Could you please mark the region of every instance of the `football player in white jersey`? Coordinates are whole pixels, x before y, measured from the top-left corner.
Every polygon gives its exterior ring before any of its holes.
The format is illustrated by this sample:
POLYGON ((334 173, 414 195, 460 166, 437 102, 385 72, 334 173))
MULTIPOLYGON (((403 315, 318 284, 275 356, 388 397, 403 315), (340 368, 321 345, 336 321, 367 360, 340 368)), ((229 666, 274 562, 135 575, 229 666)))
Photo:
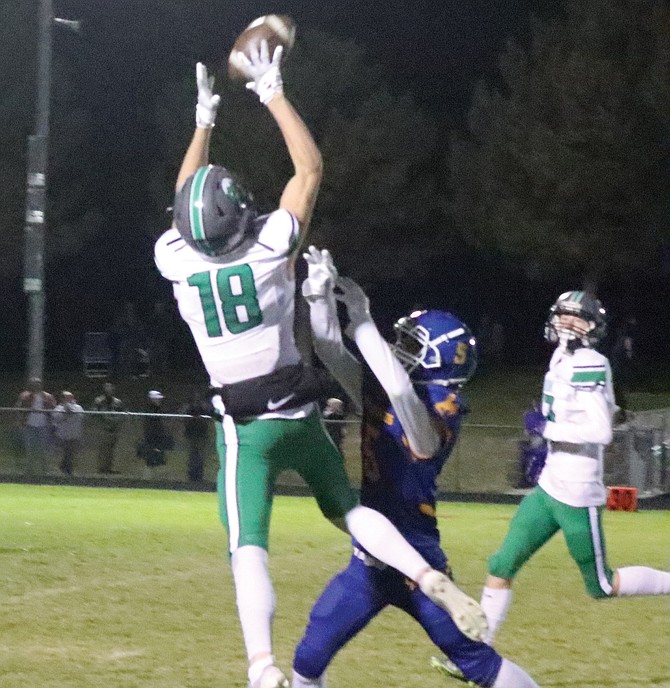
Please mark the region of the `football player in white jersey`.
POLYGON ((266 42, 249 58, 248 66, 252 79, 247 85, 274 116, 295 168, 275 212, 260 217, 244 192, 227 169, 209 164, 209 143, 220 100, 203 64, 197 66, 198 101, 196 109, 196 129, 177 177, 173 226, 156 242, 155 261, 162 275, 171 281, 182 319, 189 325, 214 390, 213 403, 221 418, 217 425, 217 448, 220 460, 218 491, 221 520, 227 529, 238 611, 249 662, 249 688, 278 688, 289 685, 284 673, 275 666, 271 638, 275 601, 267 563, 268 534, 273 491, 277 475, 286 468, 297 471, 311 488, 324 515, 353 535, 372 555, 416 581, 426 595, 460 619, 464 632, 482 628, 483 616, 477 603, 467 606, 451 592, 454 586, 410 545, 384 515, 358 504, 358 497, 349 484, 342 457, 323 427, 316 402, 325 390, 311 366, 303 365, 294 338, 295 259, 310 221, 322 174, 322 158, 305 124, 284 95, 280 69, 281 49, 270 57, 266 42))
POLYGON ((605 312, 600 302, 586 291, 569 291, 560 295, 552 307, 545 328, 545 339, 557 344, 544 379, 542 410, 546 420, 544 436, 548 442, 548 455, 536 488, 523 499, 511 522, 507 535, 500 548, 489 560, 489 572, 481 601, 489 626, 487 642, 492 643, 510 605, 512 581, 519 570, 557 531, 562 530, 571 556, 579 567, 588 594, 594 598, 621 596, 670 594, 670 573, 640 566, 622 567, 612 572, 605 555, 605 541, 600 514, 606 501, 606 491, 603 481, 603 449, 612 440, 612 418, 616 409, 609 360, 593 348, 604 336, 606 328, 605 312))

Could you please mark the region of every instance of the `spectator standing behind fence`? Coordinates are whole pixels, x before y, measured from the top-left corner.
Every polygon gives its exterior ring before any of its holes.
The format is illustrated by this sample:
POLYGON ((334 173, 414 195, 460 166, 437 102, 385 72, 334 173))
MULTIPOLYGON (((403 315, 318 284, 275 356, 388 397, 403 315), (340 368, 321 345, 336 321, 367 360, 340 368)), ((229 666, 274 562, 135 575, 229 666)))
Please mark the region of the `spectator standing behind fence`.
POLYGON ((44 475, 47 471, 47 455, 49 438, 51 430, 51 421, 49 412, 55 408, 56 404, 54 396, 43 390, 41 378, 31 378, 28 382, 26 390, 22 391, 17 399, 16 406, 23 409, 30 409, 30 412, 23 413, 21 419, 23 434, 25 457, 24 471, 27 476, 44 475))
POLYGON ((188 461, 187 472, 188 480, 192 482, 199 482, 203 480, 204 468, 207 453, 210 443, 210 427, 212 423, 212 410, 209 404, 202 399, 198 391, 194 389, 190 402, 184 407, 182 412, 195 417, 186 419, 184 423, 184 437, 188 446, 188 461))
POLYGON ((345 430, 343 421, 345 416, 344 409, 344 405, 343 401, 336 397, 332 397, 327 399, 322 415, 325 422, 326 428, 331 438, 341 453, 345 430))
POLYGON ((158 390, 150 390, 147 395, 148 403, 146 410, 148 415, 144 417, 143 438, 137 449, 138 457, 145 461, 145 469, 142 476, 146 479, 154 478, 154 467, 165 465, 166 461, 166 451, 174 448, 174 440, 166 428, 164 419, 157 415, 164 412, 162 405, 165 396, 158 390))
POLYGON ((63 390, 60 394, 60 403, 56 406, 51 415, 55 436, 62 452, 62 456, 59 468, 65 475, 73 475, 74 463, 77 452, 81 444, 84 417, 82 406, 78 404, 72 392, 63 390))
POLYGON ((98 416, 97 422, 99 427, 98 440, 98 472, 105 474, 114 474, 114 455, 119 436, 120 429, 124 419, 122 415, 113 415, 124 412, 123 404, 121 400, 115 396, 115 386, 108 382, 103 385, 103 394, 94 399, 94 410, 100 412, 106 412, 110 414, 98 416))
POLYGON ((123 311, 116 320, 112 328, 112 335, 115 351, 115 366, 117 374, 124 376, 131 376, 135 378, 146 375, 146 357, 147 357, 144 328, 136 310, 135 303, 127 302, 124 306, 123 311))
POLYGON ((628 397, 636 372, 635 368, 637 363, 634 346, 635 334, 637 323, 635 317, 628 317, 616 330, 610 358, 611 362, 615 397, 619 408, 615 416, 615 424, 626 422, 628 410, 628 397))
POLYGON ((169 355, 172 336, 174 329, 174 325, 171 314, 163 301, 156 301, 153 306, 153 310, 149 315, 147 319, 146 329, 147 335, 147 344, 150 370, 154 374, 161 374, 167 371, 169 363, 169 355))
POLYGON ((546 423, 546 419, 542 413, 540 404, 533 402, 530 408, 523 414, 524 430, 524 437, 520 443, 519 449, 520 469, 520 477, 517 487, 523 488, 532 487, 536 485, 547 456, 547 443, 543 435, 546 423))

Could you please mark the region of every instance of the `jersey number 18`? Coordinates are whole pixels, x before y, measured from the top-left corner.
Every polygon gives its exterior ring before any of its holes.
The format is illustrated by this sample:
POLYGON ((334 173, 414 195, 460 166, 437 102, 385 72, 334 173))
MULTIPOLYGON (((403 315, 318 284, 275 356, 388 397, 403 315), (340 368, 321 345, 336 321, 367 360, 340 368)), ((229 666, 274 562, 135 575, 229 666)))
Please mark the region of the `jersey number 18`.
MULTIPOLYGON (((216 292, 221 304, 221 311, 226 329, 233 334, 238 334, 257 326, 262 323, 262 313, 257 298, 257 294, 251 267, 246 264, 220 269, 215 273, 216 292)), ((188 284, 198 289, 208 337, 220 337, 223 333, 210 272, 204 271, 188 277, 188 284)))

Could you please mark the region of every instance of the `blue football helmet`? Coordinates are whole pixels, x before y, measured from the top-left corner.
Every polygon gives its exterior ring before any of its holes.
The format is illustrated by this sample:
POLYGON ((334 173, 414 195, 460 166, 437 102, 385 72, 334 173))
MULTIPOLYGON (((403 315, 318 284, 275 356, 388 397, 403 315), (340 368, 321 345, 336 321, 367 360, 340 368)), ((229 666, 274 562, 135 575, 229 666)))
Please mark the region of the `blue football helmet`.
POLYGON ((437 310, 414 311, 395 323, 396 341, 392 349, 409 374, 413 382, 421 384, 435 384, 460 387, 474 374, 477 363, 476 339, 468 327, 454 315, 448 312, 437 310))
POLYGON ((546 322, 544 335, 546 340, 551 343, 557 343, 574 349, 580 346, 589 347, 596 346, 605 336, 607 332, 606 312, 599 300, 590 293, 582 291, 569 291, 561 294, 551 308, 546 322), (560 315, 569 315, 578 317, 588 323, 588 329, 586 333, 572 327, 563 326, 560 319, 560 315))

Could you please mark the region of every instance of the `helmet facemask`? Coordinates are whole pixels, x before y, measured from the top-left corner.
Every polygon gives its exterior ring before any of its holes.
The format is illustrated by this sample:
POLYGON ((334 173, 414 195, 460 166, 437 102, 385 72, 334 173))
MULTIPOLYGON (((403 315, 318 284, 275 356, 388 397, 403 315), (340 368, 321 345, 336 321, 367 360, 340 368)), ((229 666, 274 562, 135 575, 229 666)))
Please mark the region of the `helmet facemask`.
POLYGON ((568 323, 564 322, 563 316, 568 314, 555 314, 550 320, 557 341, 560 347, 564 349, 570 346, 574 348, 577 346, 590 347, 590 341, 587 334, 594 328, 595 324, 587 321, 581 318, 576 318, 578 322, 568 323))
POLYGON ((597 299, 591 295, 581 291, 573 291, 562 294, 551 308, 545 327, 545 339, 552 343, 557 343, 560 348, 574 351, 578 348, 595 346, 604 336, 606 332, 605 310, 597 299))
POLYGON ((391 347, 393 352, 416 384, 438 384, 444 386, 459 386, 465 383, 474 372, 476 365, 476 343, 468 329, 456 318, 450 314, 440 311, 420 311, 400 319, 395 323, 396 341, 391 347))
POLYGON ((430 335, 426 329, 418 325, 413 318, 410 316, 401 318, 395 323, 394 328, 396 335, 396 341, 391 347, 394 354, 401 363, 409 375, 419 366, 423 366, 426 359, 426 355, 430 345, 430 335))

